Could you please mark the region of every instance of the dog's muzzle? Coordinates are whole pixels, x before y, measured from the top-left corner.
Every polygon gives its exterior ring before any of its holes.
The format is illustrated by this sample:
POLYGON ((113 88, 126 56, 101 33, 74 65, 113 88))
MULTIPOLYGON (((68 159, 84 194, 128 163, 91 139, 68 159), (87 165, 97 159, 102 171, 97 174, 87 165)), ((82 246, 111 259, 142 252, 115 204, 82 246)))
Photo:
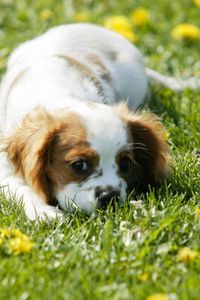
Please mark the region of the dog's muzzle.
POLYGON ((110 204, 110 206, 114 206, 115 204, 119 202, 120 198, 120 191, 116 189, 101 189, 97 188, 95 192, 96 197, 97 201, 96 208, 99 209, 106 209, 110 204))

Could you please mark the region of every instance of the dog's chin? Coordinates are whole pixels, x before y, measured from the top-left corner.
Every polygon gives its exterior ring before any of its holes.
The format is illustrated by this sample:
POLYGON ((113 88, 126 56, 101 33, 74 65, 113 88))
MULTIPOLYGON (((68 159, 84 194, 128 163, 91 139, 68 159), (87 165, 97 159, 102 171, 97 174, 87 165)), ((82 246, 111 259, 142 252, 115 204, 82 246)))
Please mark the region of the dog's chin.
POLYGON ((95 193, 94 189, 86 190, 78 190, 76 184, 69 184, 68 186, 63 188, 62 190, 58 192, 56 196, 59 206, 64 210, 68 212, 72 212, 76 210, 78 210, 86 212, 87 214, 91 214, 95 211, 96 207, 97 201, 95 198, 95 193))

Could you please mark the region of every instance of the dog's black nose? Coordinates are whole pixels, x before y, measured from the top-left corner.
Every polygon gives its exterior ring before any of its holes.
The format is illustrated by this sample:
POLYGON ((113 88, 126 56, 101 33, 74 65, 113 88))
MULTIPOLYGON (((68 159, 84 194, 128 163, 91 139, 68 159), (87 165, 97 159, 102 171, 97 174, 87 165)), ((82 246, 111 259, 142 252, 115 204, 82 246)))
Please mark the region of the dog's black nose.
POLYGON ((97 189, 96 192, 96 197, 97 201, 96 208, 99 209, 106 209, 109 204, 112 206, 114 206, 114 204, 119 202, 120 196, 120 192, 118 190, 112 189, 106 190, 108 189, 97 189))

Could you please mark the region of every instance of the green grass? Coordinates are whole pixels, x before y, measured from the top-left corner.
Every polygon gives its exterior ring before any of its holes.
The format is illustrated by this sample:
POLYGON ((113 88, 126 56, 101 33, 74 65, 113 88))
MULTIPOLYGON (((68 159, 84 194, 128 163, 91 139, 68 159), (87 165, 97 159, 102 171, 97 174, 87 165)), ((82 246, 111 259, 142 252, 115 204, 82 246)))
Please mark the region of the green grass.
MULTIPOLYGON (((125 208, 88 217, 78 212, 73 215, 67 214, 64 222, 56 221, 50 224, 37 223, 26 220, 23 210, 14 203, 6 201, 3 195, 0 196, 0 228, 18 228, 34 241, 34 247, 30 253, 18 255, 10 254, 0 247, 0 299, 12 300, 17 299, 116 299, 146 299, 149 295, 157 293, 167 294, 170 300, 200 299, 200 218, 195 216, 195 208, 200 206, 200 161, 194 150, 200 148, 200 100, 199 91, 186 91, 178 95, 166 89, 153 89, 153 100, 146 107, 159 115, 168 129, 170 149, 173 159, 172 178, 159 189, 152 190, 146 195, 134 195, 133 199, 142 200, 138 202, 127 202, 125 208), (196 258, 186 263, 177 259, 178 251, 185 246, 198 252, 196 258), (141 278, 141 274, 146 274, 146 281, 141 278)), ((5 62, 12 49, 21 42, 42 32, 51 26, 63 23, 73 22, 75 13, 90 7, 91 21, 102 25, 107 16, 122 14, 129 16, 131 10, 139 6, 147 8, 151 14, 151 23, 148 27, 135 30, 139 38, 138 45, 144 54, 146 63, 151 67, 161 72, 185 76, 193 75, 199 72, 200 65, 199 58, 200 42, 188 43, 174 41, 170 35, 171 29, 179 23, 186 22, 198 25, 200 9, 195 6, 192 1, 169 1, 137 0, 116 1, 78 0, 74 1, 48 0, 35 1, 31 0, 0 0, 0 76, 5 72, 5 62), (49 20, 42 19, 40 12, 47 8, 54 13, 49 20)))

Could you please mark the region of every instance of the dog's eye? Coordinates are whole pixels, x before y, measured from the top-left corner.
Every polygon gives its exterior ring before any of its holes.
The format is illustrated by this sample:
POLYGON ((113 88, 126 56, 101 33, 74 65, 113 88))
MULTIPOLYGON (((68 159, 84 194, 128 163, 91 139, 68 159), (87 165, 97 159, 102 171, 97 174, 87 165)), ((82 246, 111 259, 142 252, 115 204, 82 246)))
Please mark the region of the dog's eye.
POLYGON ((120 171, 124 173, 129 172, 132 166, 132 162, 130 158, 126 156, 124 156, 120 158, 119 163, 119 167, 120 171))
POLYGON ((79 173, 83 173, 88 171, 89 167, 88 162, 85 160, 77 160, 79 161, 75 161, 71 163, 70 164, 70 165, 74 171, 78 172, 79 173))

